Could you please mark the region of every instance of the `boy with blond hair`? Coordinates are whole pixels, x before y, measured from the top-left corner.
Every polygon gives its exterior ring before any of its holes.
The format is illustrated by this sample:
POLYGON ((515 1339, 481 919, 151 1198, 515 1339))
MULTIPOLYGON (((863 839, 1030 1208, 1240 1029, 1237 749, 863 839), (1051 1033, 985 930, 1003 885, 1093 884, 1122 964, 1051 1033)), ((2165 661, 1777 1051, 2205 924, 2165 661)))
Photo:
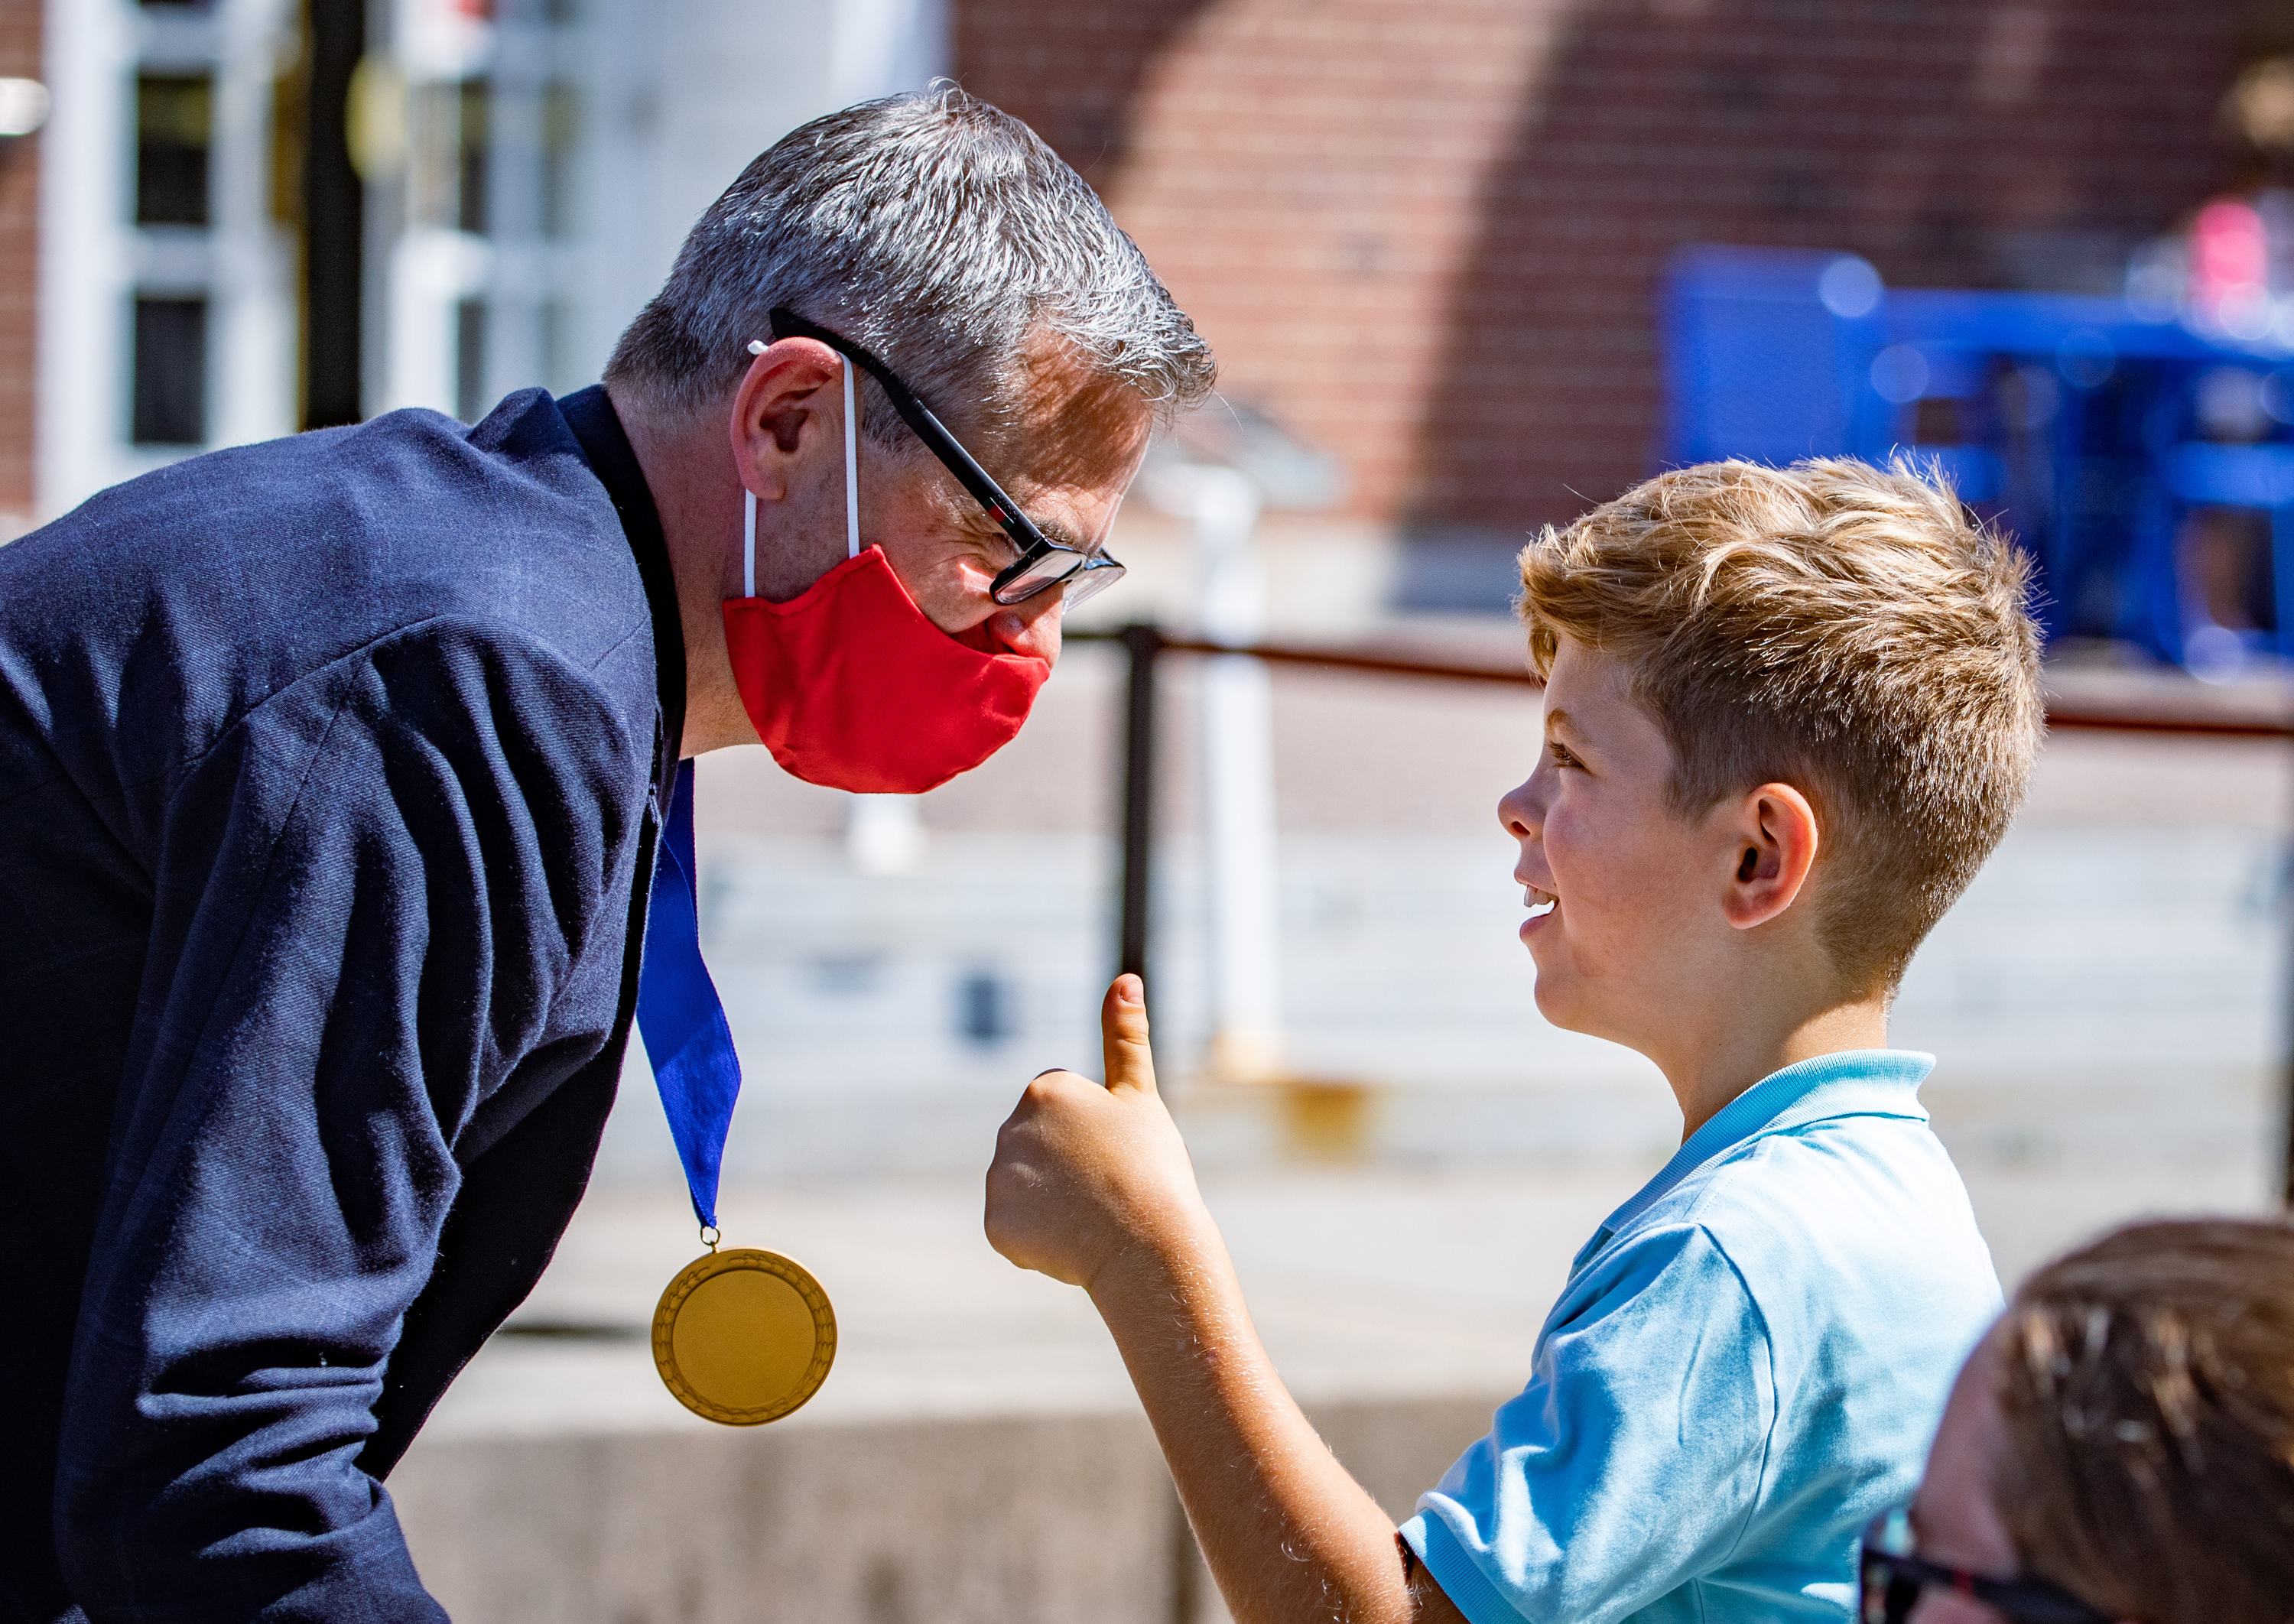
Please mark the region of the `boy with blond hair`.
POLYGON ((1155 1092, 1141 985, 1120 977, 1103 1004, 1107 1087, 1062 1071, 1036 1078, 1001 1134, 987 1190, 988 1238, 1013 1262, 1087 1288, 1123 1352, 1216 1579, 1239 1624, 1775 1620, 1846 1616, 1859 1531, 1910 1493, 1956 1367, 2001 1301, 1964 1188, 1916 1098, 1932 1059, 1885 1048, 1887 1003, 1915 949, 2000 840, 2024 792, 2043 717, 2021 556, 1971 522, 1948 489, 1909 470, 1822 459, 1780 470, 1733 462, 1668 472, 1530 545, 1521 558, 1530 661, 1546 680, 1544 753, 1498 810, 1517 842, 1538 1004, 1553 1023, 1629 1045, 1662 1068, 1685 1119, 1680 1151, 1586 1242, 1529 1358, 1529 1381, 1397 1531, 1316 1438, 1262 1351, 1177 1133, 1155 1092))

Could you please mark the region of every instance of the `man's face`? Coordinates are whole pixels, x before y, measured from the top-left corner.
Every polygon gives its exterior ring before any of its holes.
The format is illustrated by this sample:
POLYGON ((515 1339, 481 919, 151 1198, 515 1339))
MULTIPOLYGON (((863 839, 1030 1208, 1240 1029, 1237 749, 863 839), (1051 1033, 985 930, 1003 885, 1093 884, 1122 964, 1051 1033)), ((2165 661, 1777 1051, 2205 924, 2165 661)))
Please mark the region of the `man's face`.
MULTIPOLYGON (((1011 650, 1054 662, 1059 651, 1061 589, 1052 588, 1013 605, 997 605, 988 594, 996 576, 1019 556, 1016 545, 943 465, 906 431, 894 453, 863 438, 858 450, 860 545, 879 547, 923 613, 942 630, 984 653, 1011 650)), ((1102 546, 1120 499, 1137 472, 1152 427, 1151 410, 1133 391, 1096 378, 1057 341, 1047 339, 1033 346, 1024 366, 1024 405, 994 449, 959 418, 949 426, 1048 538, 1086 551, 1102 546)), ((818 392, 819 429, 807 446, 810 476, 795 482, 769 520, 778 568, 768 568, 761 544, 759 591, 780 600, 793 597, 846 557, 841 383, 818 392)))
POLYGON ((1541 1011, 1554 1024, 1648 1051, 1649 1039, 1705 990, 1703 970, 1715 932, 1727 933, 1718 902, 1729 878, 1729 840, 1677 813, 1667 798, 1674 756, 1655 719, 1628 694, 1628 669, 1613 659, 1564 637, 1549 674, 1545 695, 1545 746, 1533 775, 1500 802, 1501 821, 1520 845, 1515 875, 1533 914, 1519 930, 1537 967, 1535 995, 1541 1011))

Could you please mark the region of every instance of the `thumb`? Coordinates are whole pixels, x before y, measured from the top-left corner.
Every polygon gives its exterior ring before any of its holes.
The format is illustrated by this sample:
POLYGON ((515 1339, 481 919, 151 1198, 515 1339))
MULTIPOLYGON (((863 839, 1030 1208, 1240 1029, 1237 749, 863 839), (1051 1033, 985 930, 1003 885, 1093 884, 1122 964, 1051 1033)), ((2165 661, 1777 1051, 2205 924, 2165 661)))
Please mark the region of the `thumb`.
POLYGON ((1102 1033, 1106 1084, 1111 1092, 1135 1092, 1154 1094, 1156 1088, 1143 983, 1138 976, 1127 974, 1119 976, 1109 989, 1102 1004, 1102 1033))

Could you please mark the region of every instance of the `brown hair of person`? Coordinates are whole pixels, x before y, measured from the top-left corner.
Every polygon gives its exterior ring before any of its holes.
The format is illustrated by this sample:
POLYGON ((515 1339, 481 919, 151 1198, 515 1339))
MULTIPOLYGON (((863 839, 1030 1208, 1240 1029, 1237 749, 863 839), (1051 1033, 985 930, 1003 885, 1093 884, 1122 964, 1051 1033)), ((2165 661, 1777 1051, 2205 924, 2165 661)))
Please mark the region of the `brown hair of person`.
POLYGON ((1533 667, 1548 672, 1563 637, 1623 662, 1631 692, 1664 730, 1675 757, 1671 801, 1687 817, 1770 781, 1801 789, 1818 811, 1818 938, 1852 992, 1891 989, 1917 946, 2001 839, 2026 790, 2045 715, 2038 680, 2038 632, 2026 607, 2030 567, 2019 548, 1973 519, 1941 479, 1901 465, 1885 471, 1852 459, 1826 458, 1778 469, 1736 460, 1664 473, 1534 540, 1519 558, 1533 667))
POLYGON ((2218 1220, 2148 1222, 2123 1229, 2038 1271, 2021 1287, 1993 1335, 1996 1393, 2005 1436, 1995 1498, 2028 1573, 2053 1581, 2114 1617, 2154 1624, 2283 1624, 2294 1616, 2294 1227, 2280 1222, 2218 1220))

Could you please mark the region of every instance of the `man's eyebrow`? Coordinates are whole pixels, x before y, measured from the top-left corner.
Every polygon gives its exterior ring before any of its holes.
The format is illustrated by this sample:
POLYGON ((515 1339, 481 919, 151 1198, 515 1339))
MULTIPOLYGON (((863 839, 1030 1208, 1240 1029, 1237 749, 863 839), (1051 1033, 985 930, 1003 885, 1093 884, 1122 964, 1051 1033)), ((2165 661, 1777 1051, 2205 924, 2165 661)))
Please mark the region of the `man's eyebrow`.
MULTIPOLYGON (((1061 520, 1026 515, 1040 535, 1060 546, 1079 553, 1096 554, 1099 548, 1079 539, 1072 528, 1061 520)), ((981 508, 974 506, 969 523, 980 533, 998 535, 1018 550, 1021 545, 981 508)))
POLYGON ((1088 552, 1094 550, 1089 544, 1081 540, 1072 529, 1061 521, 1053 519, 1038 519, 1031 515, 1030 519, 1041 534, 1059 546, 1078 552, 1088 552))

